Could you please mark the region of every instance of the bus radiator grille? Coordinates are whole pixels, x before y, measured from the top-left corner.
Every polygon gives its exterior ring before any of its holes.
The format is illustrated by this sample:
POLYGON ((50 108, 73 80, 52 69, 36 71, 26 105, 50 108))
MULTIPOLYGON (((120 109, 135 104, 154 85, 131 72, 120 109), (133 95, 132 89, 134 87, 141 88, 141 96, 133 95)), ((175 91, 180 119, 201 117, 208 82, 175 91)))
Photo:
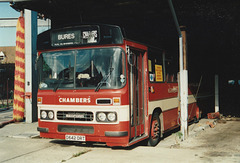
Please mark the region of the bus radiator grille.
POLYGON ((57 119, 59 120, 74 121, 93 121, 93 119, 94 117, 92 112, 76 111, 58 111, 57 114, 57 119))

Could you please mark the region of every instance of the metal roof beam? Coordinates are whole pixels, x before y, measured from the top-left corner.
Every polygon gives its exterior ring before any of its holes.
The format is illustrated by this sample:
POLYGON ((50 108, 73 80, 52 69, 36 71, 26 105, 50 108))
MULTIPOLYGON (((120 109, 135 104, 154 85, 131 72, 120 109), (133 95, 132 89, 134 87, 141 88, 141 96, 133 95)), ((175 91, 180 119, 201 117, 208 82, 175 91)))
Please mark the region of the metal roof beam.
MULTIPOLYGON (((3 27, 16 27, 18 18, 0 18, 0 28, 3 27)), ((36 20, 38 21, 38 27, 50 27, 51 25, 51 20, 49 19, 44 20, 40 19, 36 20)))

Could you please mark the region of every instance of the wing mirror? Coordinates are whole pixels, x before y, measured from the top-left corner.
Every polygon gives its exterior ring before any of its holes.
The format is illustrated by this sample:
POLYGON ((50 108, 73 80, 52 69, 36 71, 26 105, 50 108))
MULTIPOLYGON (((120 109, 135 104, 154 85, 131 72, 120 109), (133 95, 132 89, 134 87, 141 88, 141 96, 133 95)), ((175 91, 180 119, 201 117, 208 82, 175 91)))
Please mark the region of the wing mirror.
POLYGON ((136 58, 133 52, 131 51, 129 51, 128 54, 128 61, 129 65, 134 66, 136 62, 136 58))

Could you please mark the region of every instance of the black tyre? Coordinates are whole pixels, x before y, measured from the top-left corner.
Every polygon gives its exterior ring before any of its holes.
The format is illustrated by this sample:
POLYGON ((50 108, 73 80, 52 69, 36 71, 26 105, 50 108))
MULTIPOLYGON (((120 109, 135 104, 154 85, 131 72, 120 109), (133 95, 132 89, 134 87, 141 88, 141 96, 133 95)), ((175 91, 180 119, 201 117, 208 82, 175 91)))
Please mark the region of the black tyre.
POLYGON ((159 116, 159 113, 155 112, 152 117, 150 129, 150 136, 148 140, 148 146, 155 146, 159 143, 161 134, 161 128, 159 116))
POLYGON ((199 117, 198 119, 195 115, 194 119, 194 123, 198 123, 199 121, 199 117))

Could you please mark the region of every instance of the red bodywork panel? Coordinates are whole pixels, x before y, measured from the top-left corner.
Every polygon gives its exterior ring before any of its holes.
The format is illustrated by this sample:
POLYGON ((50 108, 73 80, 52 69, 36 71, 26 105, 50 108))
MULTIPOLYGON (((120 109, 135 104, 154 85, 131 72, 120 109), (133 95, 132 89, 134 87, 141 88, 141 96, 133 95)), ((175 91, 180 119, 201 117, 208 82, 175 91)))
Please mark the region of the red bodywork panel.
POLYGON ((42 104, 47 105, 90 105, 88 106, 96 105, 96 99, 103 98, 107 98, 120 97, 121 99, 121 105, 129 105, 128 90, 126 85, 125 87, 119 90, 112 90, 100 89, 97 93, 93 90, 60 90, 60 89, 55 92, 51 90, 39 90, 38 93, 38 97, 42 97, 42 104), (70 101, 73 100, 73 102, 70 101))

